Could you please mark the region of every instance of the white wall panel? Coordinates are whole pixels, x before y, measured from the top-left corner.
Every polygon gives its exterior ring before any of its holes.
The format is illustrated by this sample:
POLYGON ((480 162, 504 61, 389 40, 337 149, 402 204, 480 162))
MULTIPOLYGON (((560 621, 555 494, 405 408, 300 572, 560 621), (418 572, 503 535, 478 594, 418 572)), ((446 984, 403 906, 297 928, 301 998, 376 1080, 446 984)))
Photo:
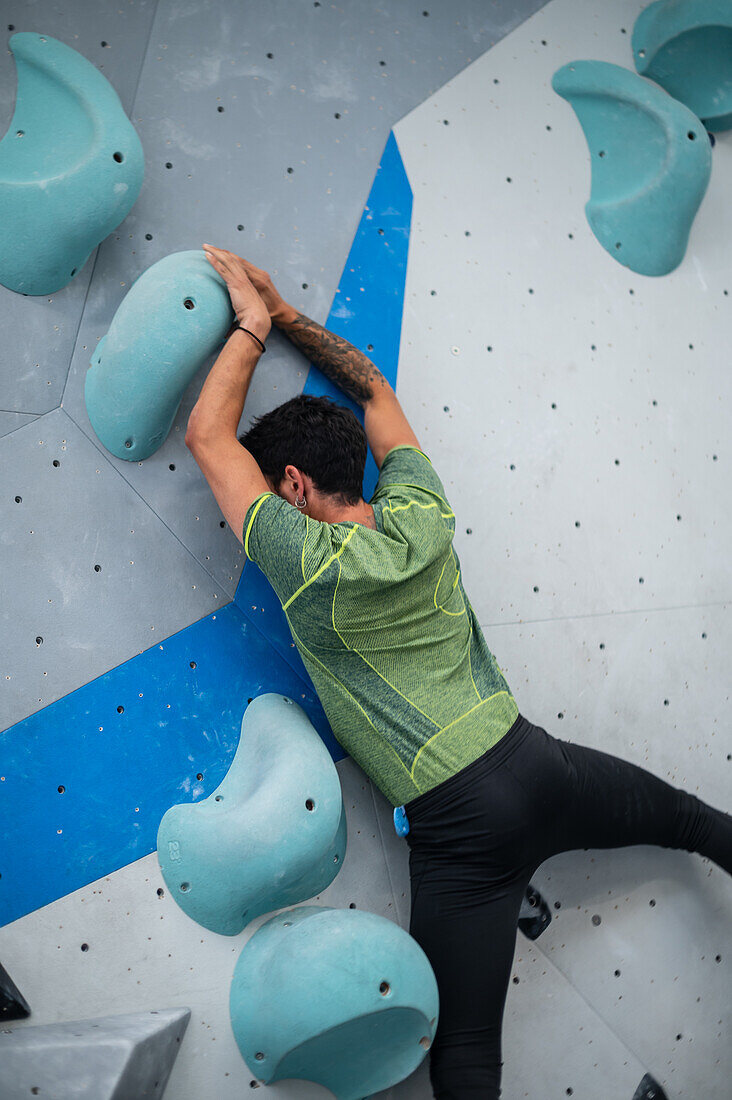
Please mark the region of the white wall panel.
MULTIPOLYGON (((732 385, 728 368, 732 302, 730 186, 732 179, 732 135, 717 135, 712 175, 681 266, 663 278, 642 277, 617 263, 593 236, 582 209, 590 194, 590 154, 572 107, 550 89, 553 72, 574 59, 604 60, 633 69, 629 38, 642 3, 554 0, 402 120, 394 129, 415 196, 397 392, 417 435, 441 476, 458 521, 455 540, 468 596, 523 714, 556 736, 614 753, 726 810, 732 789, 732 744, 728 720, 731 584, 728 428, 732 385)), ((554 921, 528 953, 548 966, 529 999, 522 985, 510 984, 507 1007, 504 1085, 507 1097, 563 1095, 551 1073, 560 1064, 576 1096, 630 1096, 619 1059, 608 1076, 584 1062, 561 1001, 566 982, 623 1046, 675 1096, 726 1097, 732 1064, 729 1021, 732 891, 729 875, 698 855, 642 846, 607 851, 575 851, 546 860, 533 880, 552 908, 554 921), (530 1068, 515 1062, 531 1048, 530 1068)), ((518 939, 515 975, 527 957, 526 940, 518 939)))

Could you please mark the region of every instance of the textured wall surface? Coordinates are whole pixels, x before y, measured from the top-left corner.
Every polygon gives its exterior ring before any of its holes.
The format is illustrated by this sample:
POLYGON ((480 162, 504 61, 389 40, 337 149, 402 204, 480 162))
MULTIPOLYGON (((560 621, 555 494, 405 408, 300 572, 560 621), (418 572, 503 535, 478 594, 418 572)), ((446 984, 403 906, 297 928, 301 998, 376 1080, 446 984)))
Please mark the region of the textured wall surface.
MULTIPOLYGON (((228 990, 236 959, 259 919, 234 940, 209 934, 186 918, 166 894, 156 858, 138 839, 165 803, 208 795, 226 771, 247 697, 286 685, 308 711, 338 762, 350 830, 345 866, 316 903, 364 908, 409 925, 407 846, 394 834, 388 802, 333 741, 257 569, 248 563, 182 439, 209 363, 190 385, 165 445, 140 465, 116 459, 102 448, 87 418, 82 391, 89 358, 133 280, 160 257, 210 240, 268 270, 289 303, 352 340, 393 376, 406 415, 442 478, 458 521, 455 539, 468 595, 524 715, 556 736, 611 751, 728 810, 732 771, 729 708, 730 609, 728 444, 732 137, 717 135, 711 179, 680 268, 658 280, 623 269, 597 243, 582 212, 590 190, 590 155, 574 111, 550 89, 552 73, 577 57, 633 67, 630 39, 640 0, 481 3, 475 0, 383 4, 164 0, 117 5, 43 1, 8 8, 8 25, 55 35, 84 54, 111 80, 143 142, 147 172, 137 204, 69 286, 49 298, 22 297, 1 288, 0 449, 1 518, 0 783, 46 831, 36 862, 24 860, 22 819, 0 872, 0 959, 33 1007, 32 1024, 186 1004, 193 1015, 166 1094, 178 1098, 239 1096, 253 1079, 236 1050, 228 1019, 228 990), (364 303, 387 269, 348 271, 370 221, 369 197, 388 154, 393 187, 401 164, 411 192, 397 191, 409 243, 400 324, 384 333, 364 303), (188 752, 202 785, 175 790, 188 752), (82 778, 90 797, 75 803, 64 761, 82 778), (12 892, 11 858, 27 867, 23 898, 12 892), (172 698, 177 712, 153 737, 172 698)), ((672 1097, 726 1097, 732 1065, 728 1006, 732 887, 720 870, 694 854, 640 847, 567 853, 544 863, 534 881, 552 908, 553 922, 535 943, 519 935, 504 1027, 505 1097, 629 1098, 648 1071, 672 1097)), ((274 329, 250 390, 241 424, 298 392, 322 392, 322 376, 274 329)), ((9 52, 0 57, 0 133, 12 118, 16 75, 9 52)), ((385 1095, 420 1100, 430 1096, 426 1063, 385 1095)), ((265 1089, 274 1097, 317 1100, 326 1090, 287 1081, 265 1089)))

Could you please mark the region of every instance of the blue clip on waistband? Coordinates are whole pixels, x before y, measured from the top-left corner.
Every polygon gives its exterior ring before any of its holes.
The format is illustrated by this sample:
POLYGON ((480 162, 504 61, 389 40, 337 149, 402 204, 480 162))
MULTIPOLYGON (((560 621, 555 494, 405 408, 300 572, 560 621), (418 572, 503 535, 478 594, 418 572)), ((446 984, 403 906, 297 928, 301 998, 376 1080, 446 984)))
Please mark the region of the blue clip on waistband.
POLYGON ((393 814, 395 830, 398 836, 405 837, 408 833, 410 828, 404 805, 394 808, 393 814))

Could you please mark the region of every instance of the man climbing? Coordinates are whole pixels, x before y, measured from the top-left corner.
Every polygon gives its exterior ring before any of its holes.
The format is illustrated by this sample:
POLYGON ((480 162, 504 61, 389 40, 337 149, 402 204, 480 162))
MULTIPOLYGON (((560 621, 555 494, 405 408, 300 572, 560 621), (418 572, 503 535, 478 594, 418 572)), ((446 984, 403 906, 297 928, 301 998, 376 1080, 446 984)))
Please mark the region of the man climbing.
POLYGON ((336 738, 395 807, 405 807, 411 885, 410 933, 424 949, 436 975, 441 1011, 430 1055, 430 1074, 436 1100, 492 1100, 500 1095, 502 1020, 521 904, 532 874, 544 860, 565 850, 647 844, 698 852, 732 874, 732 817, 639 767, 608 754, 555 738, 523 716, 487 644, 465 591, 453 542, 456 521, 439 477, 411 429, 391 386, 372 362, 355 347, 284 303, 266 272, 226 250, 204 245, 206 256, 227 285, 237 321, 206 380, 188 422, 186 441, 234 532, 272 584, 336 738), (364 410, 364 428, 352 411, 325 398, 300 395, 264 415, 238 440, 237 433, 248 387, 272 323, 364 410), (361 496, 367 441, 381 474, 370 502, 361 496))

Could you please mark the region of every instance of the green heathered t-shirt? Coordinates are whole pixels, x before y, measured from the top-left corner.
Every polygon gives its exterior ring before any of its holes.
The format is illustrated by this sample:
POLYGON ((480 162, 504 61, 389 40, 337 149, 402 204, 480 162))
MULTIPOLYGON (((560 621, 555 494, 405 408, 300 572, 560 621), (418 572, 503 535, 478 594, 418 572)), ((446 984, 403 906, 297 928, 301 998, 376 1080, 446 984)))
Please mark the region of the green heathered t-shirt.
POLYGON ((371 502, 378 531, 352 521, 329 524, 311 519, 274 493, 261 494, 247 510, 243 531, 245 552, 262 570, 278 595, 295 642, 337 740, 395 806, 405 804, 472 763, 506 733, 518 717, 518 707, 477 623, 462 583, 459 560, 452 545, 456 520, 430 459, 413 445, 399 445, 386 454, 371 502))

